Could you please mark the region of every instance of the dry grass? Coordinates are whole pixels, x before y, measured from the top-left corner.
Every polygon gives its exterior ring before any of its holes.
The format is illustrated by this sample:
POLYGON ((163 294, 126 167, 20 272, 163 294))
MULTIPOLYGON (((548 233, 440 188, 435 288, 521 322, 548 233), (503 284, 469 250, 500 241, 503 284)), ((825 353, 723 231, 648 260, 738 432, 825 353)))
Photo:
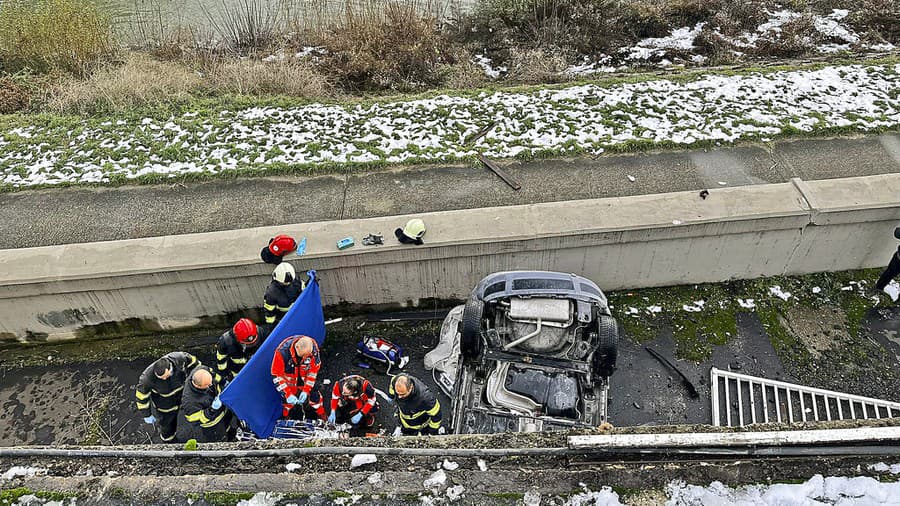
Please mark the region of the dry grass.
POLYGON ((330 80, 317 71, 311 64, 304 62, 265 62, 249 60, 236 60, 206 66, 207 81, 205 85, 211 93, 224 94, 249 95, 257 96, 266 95, 284 95, 308 98, 322 98, 334 95, 334 88, 330 80))
POLYGON ((344 88, 352 91, 361 90, 391 89, 401 91, 421 90, 440 83, 439 65, 445 61, 446 41, 440 29, 440 21, 437 16, 413 2, 385 0, 353 7, 348 3, 347 9, 323 31, 322 42, 329 51, 323 58, 322 67, 327 68, 344 88))
POLYGON ((10 77, 0 77, 0 114, 9 114, 19 112, 28 108, 31 100, 31 94, 29 90, 10 77))
POLYGON ((198 74, 179 63, 158 61, 143 55, 132 55, 123 65, 106 67, 96 72, 86 79, 73 79, 67 80, 53 87, 47 99, 47 106, 52 110, 58 112, 73 112, 85 114, 114 112, 136 107, 158 104, 187 99, 201 87, 202 81, 198 74))
POLYGON ((36 72, 46 72, 54 70, 62 70, 80 75, 88 73, 95 67, 114 58, 116 50, 110 19, 97 5, 89 0, 3 0, 0 4, 0 64, 5 73, 14 73, 26 69, 36 72))
POLYGON ((568 79, 564 72, 568 66, 568 59, 563 50, 551 50, 539 48, 521 50, 517 49, 511 50, 508 62, 508 70, 507 79, 514 82, 527 84, 550 83, 562 82, 568 79))

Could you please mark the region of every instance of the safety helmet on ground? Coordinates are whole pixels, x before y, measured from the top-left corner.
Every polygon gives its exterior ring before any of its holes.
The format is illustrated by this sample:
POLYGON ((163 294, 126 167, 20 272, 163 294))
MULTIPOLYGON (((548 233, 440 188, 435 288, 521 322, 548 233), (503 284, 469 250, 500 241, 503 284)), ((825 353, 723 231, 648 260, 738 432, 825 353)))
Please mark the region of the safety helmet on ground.
POLYGON ((255 344, 258 338, 257 328, 254 322, 247 318, 243 318, 234 324, 232 330, 238 342, 243 345, 251 345, 255 344))
POLYGON ((273 279, 285 285, 290 284, 294 280, 295 276, 295 271, 293 267, 290 263, 284 262, 277 266, 274 270, 272 275, 273 279))
POLYGON ((395 234, 401 243, 414 244, 422 245, 423 243, 422 238, 426 232, 424 221, 418 218, 413 218, 408 221, 403 228, 399 228, 395 230, 395 234))

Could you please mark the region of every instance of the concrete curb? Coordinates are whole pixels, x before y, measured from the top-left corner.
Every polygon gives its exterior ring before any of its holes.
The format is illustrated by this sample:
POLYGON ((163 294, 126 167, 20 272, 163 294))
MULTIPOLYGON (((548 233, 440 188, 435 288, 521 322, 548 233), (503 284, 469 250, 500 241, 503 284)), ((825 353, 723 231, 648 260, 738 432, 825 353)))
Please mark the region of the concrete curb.
POLYGON ((84 326, 140 318, 161 322, 163 328, 194 325, 200 317, 259 307, 271 268, 258 260, 259 249, 277 232, 309 237, 307 255, 290 259, 298 270, 315 269, 320 273, 325 304, 393 305, 412 306, 425 299, 462 299, 483 275, 501 270, 538 269, 577 273, 589 277, 608 290, 874 267, 884 265, 894 247, 891 233, 900 216, 900 173, 852 178, 714 189, 706 200, 694 192, 685 192, 451 211, 421 214, 429 227, 425 246, 398 245, 391 233, 411 216, 379 217, 128 240, 0 251, 0 339, 54 339, 75 337, 84 326), (360 238, 371 232, 385 234, 387 245, 338 251, 334 243, 345 236, 360 238))

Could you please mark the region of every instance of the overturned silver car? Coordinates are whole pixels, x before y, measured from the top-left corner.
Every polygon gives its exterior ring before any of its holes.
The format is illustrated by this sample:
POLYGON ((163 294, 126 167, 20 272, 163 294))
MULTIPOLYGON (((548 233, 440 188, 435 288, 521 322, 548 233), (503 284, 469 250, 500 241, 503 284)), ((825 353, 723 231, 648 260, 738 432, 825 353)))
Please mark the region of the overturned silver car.
POLYGON ((536 431, 596 426, 605 421, 609 377, 615 369, 618 339, 617 323, 610 313, 605 296, 595 283, 578 275, 537 271, 514 271, 491 274, 478 283, 465 304, 454 309, 443 322, 440 345, 425 357, 425 366, 433 369, 439 386, 452 398, 453 433, 488 433, 518 431, 536 431))

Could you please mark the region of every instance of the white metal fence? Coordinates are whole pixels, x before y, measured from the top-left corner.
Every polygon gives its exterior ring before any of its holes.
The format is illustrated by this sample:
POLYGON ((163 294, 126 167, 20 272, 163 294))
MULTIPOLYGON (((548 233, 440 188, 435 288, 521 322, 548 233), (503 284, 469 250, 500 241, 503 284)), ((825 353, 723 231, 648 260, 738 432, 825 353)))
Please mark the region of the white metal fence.
POLYGON ((858 419, 876 419, 900 417, 900 403, 810 387, 711 368, 710 375, 712 424, 716 426, 742 426, 760 423, 785 423, 858 419))

